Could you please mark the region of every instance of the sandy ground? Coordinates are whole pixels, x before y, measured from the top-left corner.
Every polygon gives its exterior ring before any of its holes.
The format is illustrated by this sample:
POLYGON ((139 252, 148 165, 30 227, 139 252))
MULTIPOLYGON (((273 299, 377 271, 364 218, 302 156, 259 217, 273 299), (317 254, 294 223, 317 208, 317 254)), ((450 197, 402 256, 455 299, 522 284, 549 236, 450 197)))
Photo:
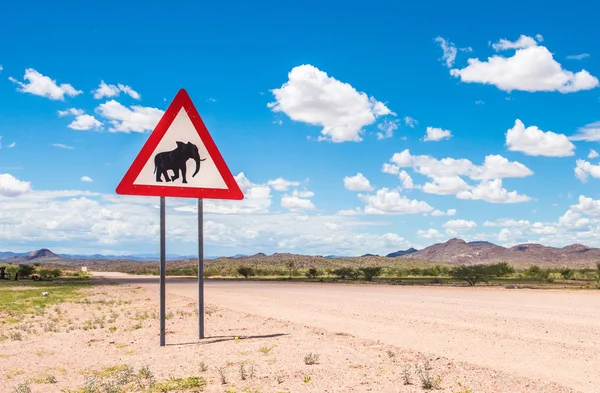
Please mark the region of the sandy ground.
POLYGON ((205 286, 206 302, 206 339, 198 343, 196 307, 197 286, 195 280, 169 279, 167 283, 167 346, 159 348, 158 289, 156 277, 134 277, 101 273, 109 278, 101 281, 119 281, 125 285, 113 286, 99 285, 90 290, 88 301, 51 308, 45 315, 31 316, 17 325, 2 325, 5 336, 17 330, 23 334, 23 341, 6 340, 0 344, 0 392, 11 392, 15 385, 28 379, 33 392, 61 392, 63 388, 83 387, 86 382, 86 371, 127 363, 136 369, 147 365, 158 380, 174 377, 203 376, 207 381, 206 392, 423 392, 415 364, 422 369, 428 359, 431 369, 424 372, 440 379, 439 392, 600 392, 600 293, 591 291, 582 292, 360 285, 303 284, 251 282, 207 282, 205 286), (305 365, 305 356, 310 353, 319 354, 317 364, 305 365), (41 383, 44 375, 55 376, 57 383, 41 383), (405 370, 410 375, 411 385, 404 385, 405 370), (242 363, 245 368, 245 379, 240 370, 242 363))

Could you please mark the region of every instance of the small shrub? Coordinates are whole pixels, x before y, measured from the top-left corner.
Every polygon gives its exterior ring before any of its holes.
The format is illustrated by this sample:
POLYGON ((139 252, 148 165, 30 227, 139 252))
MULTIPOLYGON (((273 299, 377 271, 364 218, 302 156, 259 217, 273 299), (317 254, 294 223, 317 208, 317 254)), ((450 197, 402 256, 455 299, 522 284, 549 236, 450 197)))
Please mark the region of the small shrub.
POLYGON ((380 275, 382 271, 382 267, 364 267, 359 269, 366 281, 372 281, 372 279, 380 275))
POLYGON ((319 363, 318 362, 320 355, 311 353, 310 353, 304 357, 304 363, 307 365, 313 365, 317 363, 319 363))
POLYGON ((28 381, 23 381, 14 387, 13 392, 14 393, 31 393, 31 389, 28 381))
POLYGON ((218 367, 217 369, 219 373, 220 377, 221 384, 225 385, 226 383, 227 385, 227 381, 224 369, 222 367, 218 367))
POLYGON ((466 281, 470 285, 474 286, 479 282, 488 282, 491 277, 491 273, 487 265, 472 265, 470 266, 458 266, 453 268, 450 273, 453 278, 458 279, 462 281, 466 281))
POLYGON ((412 384, 411 377, 410 367, 409 365, 405 365, 402 371, 402 377, 404 385, 410 385, 412 384))
POLYGON ((250 267, 246 266, 239 266, 237 270, 238 273, 246 278, 251 277, 249 276, 254 276, 255 274, 254 270, 250 267))
POLYGON ((311 278, 312 279, 317 278, 319 275, 319 271, 315 268, 310 268, 305 274, 307 278, 311 278))
POLYGON ((200 371, 202 372, 206 372, 208 370, 208 366, 204 363, 206 362, 201 362, 199 366, 200 367, 200 371))
POLYGON ((433 377, 430 372, 431 368, 429 362, 430 361, 426 361, 423 367, 417 366, 417 373, 421 382, 421 387, 426 390, 439 389, 441 381, 441 377, 433 377))

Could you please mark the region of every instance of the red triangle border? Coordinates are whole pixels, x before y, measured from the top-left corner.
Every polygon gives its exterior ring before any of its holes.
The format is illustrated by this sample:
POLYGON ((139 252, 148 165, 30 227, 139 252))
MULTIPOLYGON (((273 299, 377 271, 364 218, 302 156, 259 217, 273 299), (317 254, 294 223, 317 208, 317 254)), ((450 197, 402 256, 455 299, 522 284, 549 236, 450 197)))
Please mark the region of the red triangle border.
POLYGON ((190 97, 185 89, 180 89, 142 148, 116 189, 116 193, 122 195, 151 196, 157 196, 187 198, 240 200, 244 199, 244 195, 224 160, 200 116, 192 102, 190 97), (134 185, 136 179, 171 125, 181 108, 184 108, 224 181, 227 189, 144 185, 134 185))

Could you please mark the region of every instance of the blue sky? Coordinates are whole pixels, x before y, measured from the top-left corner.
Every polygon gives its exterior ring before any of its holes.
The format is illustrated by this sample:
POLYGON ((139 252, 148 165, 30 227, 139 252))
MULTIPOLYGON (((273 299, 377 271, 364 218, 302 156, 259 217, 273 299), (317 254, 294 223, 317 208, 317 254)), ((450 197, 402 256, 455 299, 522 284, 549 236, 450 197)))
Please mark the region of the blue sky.
MULTIPOLYGON (((47 246, 59 252, 153 253, 158 251, 158 198, 118 196, 113 191, 179 88, 186 88, 246 197, 244 201, 206 201, 206 253, 210 255, 262 252, 357 255, 424 246, 454 237, 511 245, 531 241, 560 247, 576 242, 599 247, 600 218, 599 161, 593 151, 600 139, 600 64, 594 38, 600 34, 592 12, 506 3, 493 11, 478 3, 462 9, 452 5, 398 5, 391 2, 371 3, 367 10, 358 3, 305 2, 295 7, 276 2, 219 4, 145 2, 143 7, 136 3, 103 2, 99 7, 64 1, 60 7, 34 1, 25 13, 16 3, 4 6, 0 19, 0 101, 0 250, 24 251, 47 246)), ((196 249, 194 200, 168 199, 168 253, 193 254, 196 249)))

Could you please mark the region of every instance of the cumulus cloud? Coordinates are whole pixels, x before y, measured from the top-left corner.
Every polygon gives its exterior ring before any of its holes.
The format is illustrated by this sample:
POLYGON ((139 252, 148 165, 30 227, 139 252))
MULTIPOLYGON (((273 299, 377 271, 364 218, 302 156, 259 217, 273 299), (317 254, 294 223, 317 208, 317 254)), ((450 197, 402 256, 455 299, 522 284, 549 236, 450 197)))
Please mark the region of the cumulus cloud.
POLYGON ((576 166, 574 171, 577 178, 583 183, 587 182, 588 176, 595 178, 600 178, 600 165, 595 165, 587 161, 580 159, 576 160, 576 166))
POLYGON ((450 130, 444 130, 440 128, 428 127, 427 127, 425 136, 424 141, 440 141, 444 139, 449 139, 452 135, 450 130))
POLYGON ((24 79, 26 83, 19 81, 12 77, 8 79, 21 87, 16 89, 22 93, 27 93, 55 100, 64 100, 65 96, 75 97, 83 92, 76 89, 70 84, 62 84, 58 85, 56 81, 40 73, 31 67, 25 70, 24 79))
POLYGON ((291 211, 312 210, 317 209, 313 203, 309 198, 314 196, 314 193, 310 191, 301 191, 295 190, 290 194, 284 194, 281 199, 281 206, 291 211))
POLYGON ((466 176, 474 180, 481 180, 499 178, 518 178, 530 176, 534 173, 524 165, 518 162, 509 160, 499 155, 487 155, 482 166, 474 165, 470 160, 463 158, 458 159, 450 158, 437 159, 433 157, 425 155, 412 155, 408 148, 399 153, 395 153, 390 160, 391 164, 384 165, 383 171, 387 173, 392 173, 396 168, 408 167, 412 167, 414 171, 432 178, 441 178, 457 176, 466 176))
POLYGON ((589 155, 588 153, 588 158, 590 159, 594 159, 600 156, 596 150, 592 149, 591 148, 589 155))
MULTIPOLYGON (((31 186, 30 182, 22 181, 7 173, 2 173, 4 174, 0 174, 0 196, 14 198, 31 191, 31 186)), ((2 207, 6 210, 6 205, 2 207)))
POLYGON ((354 176, 344 178, 344 187, 349 190, 354 191, 372 191, 373 187, 368 179, 361 173, 358 173, 354 176))
POLYGON ((300 185, 300 182, 296 181, 289 181, 281 177, 278 178, 273 180, 269 180, 266 184, 274 189, 274 190, 279 191, 286 191, 291 187, 295 187, 300 185))
POLYGON ((403 188, 410 189, 414 188, 414 183, 412 178, 405 170, 401 170, 399 166, 395 164, 384 163, 382 167, 382 172, 398 176, 401 182, 403 188))
POLYGON ((111 132, 126 132, 124 133, 136 132, 141 133, 153 130, 156 125, 159 121, 164 113, 164 111, 156 108, 134 105, 128 108, 114 100, 110 100, 96 107, 96 112, 107 120, 113 126, 108 130, 111 132))
POLYGON ((418 125, 418 121, 415 119, 409 116, 405 116, 404 118, 404 122, 406 126, 408 126, 412 128, 414 128, 417 123, 418 125))
POLYGON ((279 88, 271 90, 276 100, 266 105, 274 112, 283 112, 293 120, 323 127, 319 140, 326 140, 337 143, 351 141, 357 142, 362 141, 363 127, 374 123, 378 118, 388 115, 397 115, 380 102, 363 92, 359 92, 349 84, 337 80, 312 65, 302 65, 293 68, 288 75, 288 81, 279 88))
POLYGON ((412 200, 402 195, 400 195, 398 191, 385 188, 377 190, 376 194, 367 195, 359 194, 358 196, 365 204, 364 210, 366 214, 380 215, 393 214, 415 214, 432 212, 431 211, 435 209, 425 202, 424 201, 412 200))
POLYGON ((93 179, 87 176, 82 176, 80 180, 83 182, 89 182, 89 183, 93 182, 93 179))
POLYGON ((460 192, 456 196, 460 199, 464 199, 483 200, 492 203, 516 203, 527 202, 531 200, 530 196, 518 194, 517 191, 508 191, 502 187, 502 179, 495 179, 493 180, 484 180, 477 186, 468 190, 460 192))
POLYGON ((424 230, 418 230, 416 234, 420 237, 429 239, 438 238, 444 237, 444 235, 440 233, 437 229, 431 228, 430 229, 424 230))
POLYGON ((502 90, 509 92, 516 90, 532 92, 547 91, 555 91, 566 93, 592 89, 599 85, 598 79, 585 70, 574 72, 566 70, 554 59, 552 53, 545 47, 539 45, 533 38, 521 35, 517 41, 513 42, 503 39, 493 45, 495 50, 516 50, 513 56, 509 57, 495 55, 484 61, 474 58, 468 59, 468 65, 461 69, 451 69, 450 74, 455 77, 460 78, 462 82, 488 84, 493 85, 502 90))
POLYGON ((571 143, 566 135, 555 133, 551 131, 544 132, 535 126, 530 126, 526 128, 524 124, 521 120, 517 119, 513 127, 506 132, 506 145, 510 151, 518 151, 533 156, 562 157, 574 155, 575 145, 571 143))
POLYGON ((455 215, 457 210, 455 209, 449 209, 445 212, 440 210, 435 209, 431 214, 431 216, 437 217, 444 216, 451 216, 455 215))
POLYGON ((141 99, 141 95, 129 86, 120 84, 117 85, 107 84, 102 80, 97 89, 92 91, 94 99, 110 98, 119 96, 121 92, 122 92, 137 100, 141 99))
POLYGON ((585 126, 578 129, 577 133, 569 138, 570 140, 577 141, 581 141, 596 142, 600 141, 600 121, 598 122, 590 123, 585 126))
POLYGON ((85 114, 83 110, 75 108, 70 108, 61 112, 59 109, 58 113, 59 117, 64 117, 69 115, 73 115, 77 117, 66 127, 73 129, 82 131, 89 130, 101 130, 104 124, 97 120, 94 116, 85 114))
POLYGON ((432 194, 445 195, 454 195, 462 191, 468 190, 472 187, 466 183, 461 177, 457 176, 448 176, 444 177, 434 177, 432 182, 425 183, 422 187, 422 191, 428 193, 432 194))

